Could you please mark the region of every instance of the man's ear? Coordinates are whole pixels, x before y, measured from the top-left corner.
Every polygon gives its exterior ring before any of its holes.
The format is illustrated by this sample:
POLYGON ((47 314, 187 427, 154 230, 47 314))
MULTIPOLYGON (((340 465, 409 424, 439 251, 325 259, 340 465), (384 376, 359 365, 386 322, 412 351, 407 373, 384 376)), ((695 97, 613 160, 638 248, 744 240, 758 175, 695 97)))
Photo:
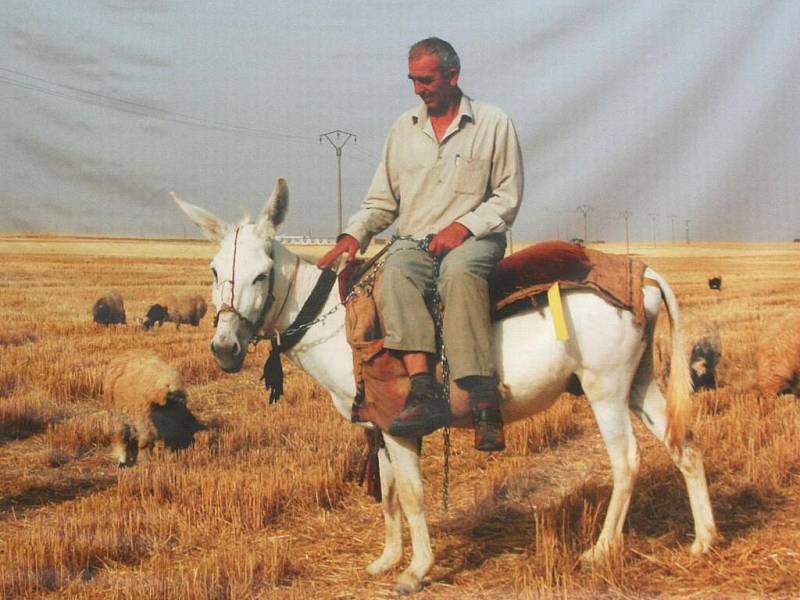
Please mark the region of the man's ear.
POLYGON ((448 71, 446 75, 448 79, 449 83, 452 87, 457 87, 460 74, 459 70, 453 67, 451 67, 448 71))

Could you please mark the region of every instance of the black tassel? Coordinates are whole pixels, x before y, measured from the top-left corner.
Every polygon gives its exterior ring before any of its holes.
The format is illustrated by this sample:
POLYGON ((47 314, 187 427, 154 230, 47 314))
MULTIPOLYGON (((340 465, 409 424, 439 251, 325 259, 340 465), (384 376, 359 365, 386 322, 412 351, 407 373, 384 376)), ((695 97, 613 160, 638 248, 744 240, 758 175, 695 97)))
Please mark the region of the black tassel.
POLYGON ((274 345, 267 359, 264 364, 262 378, 266 390, 270 392, 269 400, 269 404, 276 403, 283 394, 283 381, 284 377, 280 357, 280 349, 274 345))

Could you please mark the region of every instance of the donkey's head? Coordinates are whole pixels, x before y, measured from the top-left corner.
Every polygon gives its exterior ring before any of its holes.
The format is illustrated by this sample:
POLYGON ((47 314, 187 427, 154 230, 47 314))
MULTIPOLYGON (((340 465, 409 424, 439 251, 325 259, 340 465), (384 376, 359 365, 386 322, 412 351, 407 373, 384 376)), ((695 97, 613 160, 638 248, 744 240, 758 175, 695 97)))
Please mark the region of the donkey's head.
POLYGON ((216 332, 211 344, 211 350, 222 369, 228 372, 238 372, 243 364, 251 338, 258 333, 273 302, 272 291, 274 277, 273 270, 274 266, 272 242, 279 226, 284 220, 288 206, 288 187, 284 178, 277 178, 273 193, 255 222, 247 221, 235 226, 225 223, 206 210, 182 201, 172 194, 174 200, 193 222, 200 227, 208 238, 221 244, 219 250, 211 262, 211 270, 213 275, 212 300, 216 307, 216 332))

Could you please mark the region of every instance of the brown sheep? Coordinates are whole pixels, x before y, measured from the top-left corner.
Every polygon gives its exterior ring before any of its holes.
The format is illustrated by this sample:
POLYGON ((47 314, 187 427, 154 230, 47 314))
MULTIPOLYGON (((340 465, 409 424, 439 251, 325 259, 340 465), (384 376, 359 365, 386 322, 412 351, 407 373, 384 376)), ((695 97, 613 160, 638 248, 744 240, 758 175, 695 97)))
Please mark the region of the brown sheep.
POLYGON ((178 297, 170 295, 162 298, 148 310, 147 317, 143 324, 145 329, 149 329, 156 324, 160 325, 165 321, 176 323, 177 330, 183 322, 196 327, 207 311, 207 304, 201 295, 178 297))
POLYGON ((102 325, 117 324, 126 324, 126 317, 123 298, 119 292, 114 291, 96 300, 92 310, 94 322, 102 325))
POLYGON ((712 390, 717 388, 716 369, 721 359, 722 351, 721 339, 718 331, 715 330, 702 336, 694 342, 691 352, 690 361, 692 384, 695 390, 712 390))
POLYGON ((800 313, 790 313, 775 322, 765 331, 758 344, 757 357, 757 386, 761 393, 767 396, 774 396, 782 394, 793 394, 800 397, 800 313))
POLYGON ((186 392, 179 372, 159 355, 150 351, 132 351, 115 358, 109 365, 103 382, 103 396, 118 423, 112 437, 112 455, 116 458, 118 466, 133 466, 140 450, 151 449, 157 441, 172 450, 185 449, 193 443, 195 433, 204 429, 186 406, 186 392))
MULTIPOLYGON (((694 334, 691 327, 687 327, 688 338, 693 340, 690 352, 690 368, 692 384, 695 391, 716 389, 717 385, 716 371, 722 356, 722 343, 718 328, 714 325, 705 325, 695 328, 694 334)), ((671 350, 667 338, 662 335, 656 335, 654 344, 655 350, 654 365, 659 386, 666 390, 666 383, 669 377, 671 358, 671 350)))

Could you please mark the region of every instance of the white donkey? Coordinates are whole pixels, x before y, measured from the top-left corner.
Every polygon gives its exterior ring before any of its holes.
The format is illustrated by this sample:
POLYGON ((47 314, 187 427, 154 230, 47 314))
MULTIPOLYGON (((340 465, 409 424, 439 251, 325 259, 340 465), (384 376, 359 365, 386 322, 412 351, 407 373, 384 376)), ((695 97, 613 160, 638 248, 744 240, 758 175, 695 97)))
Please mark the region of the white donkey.
MULTIPOLYGON (((613 474, 613 488, 602 530, 596 543, 582 557, 585 562, 601 561, 620 539, 639 465, 639 456, 629 408, 666 447, 685 479, 695 526, 692 554, 708 551, 716 535, 701 453, 691 444, 687 426, 691 387, 684 351, 677 302, 667 282, 649 267, 645 274, 659 285, 644 287, 647 326, 636 326, 631 312, 614 308, 591 291, 571 291, 564 293, 563 306, 571 336, 566 343, 555 339, 550 309, 528 310, 495 323, 493 333, 494 349, 500 377, 508 389, 501 408, 506 423, 535 414, 555 403, 573 373, 579 378, 608 450, 613 474), (653 377, 652 356, 653 327, 663 298, 672 324, 672 363, 667 402, 653 377)), ((214 276, 213 300, 218 310, 218 321, 211 348, 221 368, 232 373, 241 369, 257 323, 262 333, 285 331, 299 313, 322 271, 299 258, 274 239, 278 226, 283 222, 288 206, 288 187, 281 177, 258 220, 234 226, 224 223, 207 211, 173 197, 187 216, 221 247, 210 265, 214 276)), ((386 571, 402 559, 401 510, 409 524, 413 555, 410 565, 398 578, 395 589, 403 594, 416 592, 434 563, 423 503, 423 487, 416 440, 385 436, 385 447, 379 455, 385 534, 384 552, 366 568, 373 575, 386 571)), ((287 357, 330 390, 335 407, 349 421, 355 391, 351 351, 345 336, 345 316, 335 286, 321 312, 328 316, 312 325, 287 357)))

